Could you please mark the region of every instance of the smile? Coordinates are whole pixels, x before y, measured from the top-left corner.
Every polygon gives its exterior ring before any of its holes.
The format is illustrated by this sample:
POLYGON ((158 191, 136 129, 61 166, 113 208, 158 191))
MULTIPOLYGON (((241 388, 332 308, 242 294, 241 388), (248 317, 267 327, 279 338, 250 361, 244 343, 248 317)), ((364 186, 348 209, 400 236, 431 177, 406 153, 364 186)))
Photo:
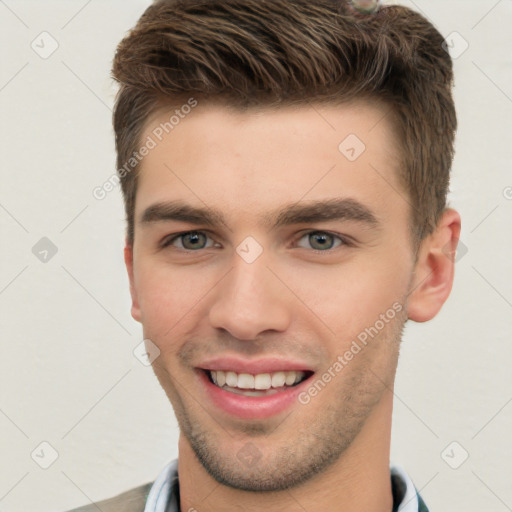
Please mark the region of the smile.
POLYGON ((214 369, 197 368, 197 372, 202 389, 205 394, 206 404, 215 413, 246 420, 265 419, 283 413, 295 404, 301 406, 298 400, 298 396, 309 384, 314 372, 309 370, 285 370, 269 371, 262 373, 237 372, 228 370, 229 366, 225 366, 223 370, 214 369))
POLYGON ((277 393, 285 390, 302 382, 307 376, 307 372, 303 371, 279 371, 271 373, 252 374, 246 373, 238 373, 231 371, 215 370, 217 371, 207 371, 212 383, 226 391, 237 394, 248 396, 264 396, 277 393))

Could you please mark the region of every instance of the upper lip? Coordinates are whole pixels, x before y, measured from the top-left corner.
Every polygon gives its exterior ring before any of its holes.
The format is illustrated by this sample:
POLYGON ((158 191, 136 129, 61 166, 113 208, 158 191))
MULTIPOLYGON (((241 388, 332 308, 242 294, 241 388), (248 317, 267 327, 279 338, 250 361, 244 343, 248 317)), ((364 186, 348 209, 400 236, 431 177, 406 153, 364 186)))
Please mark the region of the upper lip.
POLYGON ((281 371, 302 371, 313 372, 310 366, 303 362, 295 360, 288 360, 276 358, 265 358, 250 360, 246 360, 235 357, 225 356, 227 357, 219 357, 206 361, 197 367, 206 370, 212 370, 233 371, 237 373, 259 374, 270 373, 281 371))

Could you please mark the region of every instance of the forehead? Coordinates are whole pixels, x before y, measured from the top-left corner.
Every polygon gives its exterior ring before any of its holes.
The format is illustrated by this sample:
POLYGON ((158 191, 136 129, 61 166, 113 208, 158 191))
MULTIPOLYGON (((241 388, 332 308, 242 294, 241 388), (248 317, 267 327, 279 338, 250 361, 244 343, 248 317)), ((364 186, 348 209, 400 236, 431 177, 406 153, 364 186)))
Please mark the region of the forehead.
POLYGON ((398 177, 400 164, 398 145, 389 114, 389 108, 377 103, 361 102, 339 105, 310 105, 241 111, 219 105, 198 103, 196 107, 179 112, 179 107, 160 111, 147 121, 141 142, 152 140, 152 148, 141 162, 136 204, 136 215, 153 203, 180 199, 196 206, 216 206, 234 214, 244 211, 263 214, 266 209, 273 210, 281 204, 306 199, 313 200, 338 196, 376 202, 397 201, 397 191, 401 188, 398 177))
POLYGON ((294 106, 281 106, 273 108, 262 106, 239 109, 221 101, 194 100, 196 106, 192 108, 188 105, 192 100, 181 99, 182 103, 176 103, 172 106, 160 108, 148 118, 145 124, 142 137, 151 136, 159 143, 171 145, 173 140, 179 137, 181 145, 191 135, 202 136, 201 140, 190 140, 190 143, 203 146, 210 141, 221 138, 226 138, 242 147, 245 141, 248 148, 251 142, 247 135, 257 136, 262 139, 273 139, 276 134, 283 136, 279 144, 286 140, 293 144, 296 136, 308 137, 313 141, 319 136, 337 149, 340 137, 351 133, 358 136, 366 146, 373 140, 383 142, 391 152, 395 152, 396 136, 393 126, 393 108, 377 98, 374 100, 364 99, 338 104, 311 102, 294 106))

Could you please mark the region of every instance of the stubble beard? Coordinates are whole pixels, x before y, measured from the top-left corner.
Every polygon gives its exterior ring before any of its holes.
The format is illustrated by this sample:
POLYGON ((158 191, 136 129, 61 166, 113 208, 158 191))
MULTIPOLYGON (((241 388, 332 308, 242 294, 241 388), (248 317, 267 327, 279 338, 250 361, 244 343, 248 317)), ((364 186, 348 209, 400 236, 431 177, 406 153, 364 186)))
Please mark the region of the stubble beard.
MULTIPOLYGON (((185 437, 200 463, 211 477, 220 484, 236 489, 252 492, 277 492, 296 487, 322 473, 345 453, 361 431, 366 421, 386 391, 393 383, 403 329, 408 316, 404 310, 377 336, 343 369, 339 378, 344 380, 336 395, 336 400, 329 403, 322 412, 309 415, 306 421, 301 416, 308 405, 295 406, 293 413, 289 414, 277 427, 273 422, 255 422, 241 426, 238 430, 237 447, 241 439, 260 455, 251 464, 231 450, 222 449, 231 436, 214 421, 215 431, 204 426, 201 421, 191 416, 176 389, 171 398, 181 432, 185 437), (364 353, 367 357, 357 365, 356 361, 364 353), (274 443, 273 437, 283 439, 280 444, 274 443), (349 377, 344 379, 343 375, 349 369, 349 377)), ((323 390, 310 404, 322 399, 323 390)), ((336 379, 328 386, 336 386, 336 379)))

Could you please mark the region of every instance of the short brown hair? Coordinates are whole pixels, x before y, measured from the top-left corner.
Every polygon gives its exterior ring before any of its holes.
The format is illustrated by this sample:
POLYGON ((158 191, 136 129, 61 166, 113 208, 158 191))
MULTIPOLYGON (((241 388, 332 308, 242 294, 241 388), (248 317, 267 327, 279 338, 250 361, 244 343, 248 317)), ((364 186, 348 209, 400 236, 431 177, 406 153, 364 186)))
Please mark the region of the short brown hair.
POLYGON ((434 230, 445 207, 457 120, 452 95, 453 75, 451 58, 443 47, 443 38, 437 29, 419 13, 402 6, 386 6, 371 14, 359 14, 345 0, 158 0, 145 11, 136 25, 119 44, 113 64, 113 76, 120 84, 113 117, 118 165, 127 221, 127 240, 134 244, 134 215, 138 165, 130 172, 119 171, 138 149, 147 118, 167 105, 176 105, 192 96, 205 101, 219 101, 242 110, 251 107, 273 107, 320 102, 338 104, 355 99, 366 98, 383 103, 390 109, 390 118, 396 130, 402 158, 398 165, 400 179, 411 205, 413 238, 418 242, 434 230))

